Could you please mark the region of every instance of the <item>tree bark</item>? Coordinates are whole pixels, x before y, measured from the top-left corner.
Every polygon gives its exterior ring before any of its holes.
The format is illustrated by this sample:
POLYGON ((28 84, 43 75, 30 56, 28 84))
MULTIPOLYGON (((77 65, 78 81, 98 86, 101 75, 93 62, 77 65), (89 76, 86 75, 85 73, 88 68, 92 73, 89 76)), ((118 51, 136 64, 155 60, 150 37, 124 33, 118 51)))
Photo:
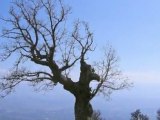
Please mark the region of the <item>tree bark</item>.
POLYGON ((90 105, 90 100, 86 99, 88 98, 80 97, 76 97, 75 104, 75 109, 74 107, 75 113, 75 120, 91 120, 91 118, 93 111, 91 103, 90 105))

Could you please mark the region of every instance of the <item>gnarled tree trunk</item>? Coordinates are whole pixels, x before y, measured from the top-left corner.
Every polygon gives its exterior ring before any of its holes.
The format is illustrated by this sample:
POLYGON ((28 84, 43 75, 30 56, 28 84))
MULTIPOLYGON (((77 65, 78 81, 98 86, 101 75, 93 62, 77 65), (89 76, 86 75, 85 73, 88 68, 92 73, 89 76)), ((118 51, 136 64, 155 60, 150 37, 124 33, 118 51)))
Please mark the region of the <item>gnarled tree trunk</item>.
POLYGON ((91 103, 90 105, 90 100, 87 99, 87 98, 80 96, 78 97, 76 97, 75 104, 75 109, 74 107, 75 113, 75 120, 91 120, 91 118, 93 111, 91 103))

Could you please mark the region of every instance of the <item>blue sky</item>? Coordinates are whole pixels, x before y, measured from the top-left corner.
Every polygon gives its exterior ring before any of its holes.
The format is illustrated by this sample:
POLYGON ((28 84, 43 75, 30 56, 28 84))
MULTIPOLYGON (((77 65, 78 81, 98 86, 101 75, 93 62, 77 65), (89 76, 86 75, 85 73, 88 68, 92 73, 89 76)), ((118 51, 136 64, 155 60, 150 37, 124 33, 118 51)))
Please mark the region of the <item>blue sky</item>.
MULTIPOLYGON (((160 1, 156 0, 152 0, 152 2, 148 0, 138 0, 134 1, 126 0, 121 1, 117 0, 112 1, 108 0, 95 1, 87 0, 81 0, 81 2, 77 1, 69 0, 65 2, 72 7, 72 14, 70 15, 71 21, 78 19, 86 21, 89 23, 90 27, 94 34, 95 41, 99 48, 104 45, 108 43, 112 45, 116 49, 117 53, 120 58, 120 65, 127 73, 136 72, 140 72, 149 74, 149 72, 158 74, 160 70, 160 64, 159 66, 160 56, 159 52, 160 50, 160 6, 159 8, 160 1)), ((4 1, 0 0, 0 15, 6 16, 8 11, 11 0, 6 0, 4 1)))
MULTIPOLYGON (((126 95, 134 98, 132 99, 136 101, 137 105, 147 105, 151 99, 154 103, 159 101, 160 97, 157 97, 158 92, 160 91, 158 88, 160 85, 160 24, 160 1, 158 0, 98 0, 83 0, 79 1, 75 0, 66 0, 66 3, 72 7, 72 13, 70 16, 71 20, 80 19, 88 22, 92 31, 94 32, 94 36, 96 44, 98 45, 98 49, 106 43, 110 43, 115 49, 117 53, 120 58, 120 66, 124 72, 130 79, 130 80, 134 82, 134 87, 130 89, 130 91, 119 93, 122 97, 126 95), (146 104, 141 103, 144 99, 147 100, 146 104)), ((0 15, 6 16, 9 6, 9 0, 0 0, 0 15)), ((117 101, 113 94, 113 101, 110 103, 113 104, 117 101)), ((0 69, 5 69, 5 65, 2 63, 0 63, 0 66, 4 66, 0 69)), ((98 56, 98 53, 94 53, 95 56, 98 56)), ((124 97, 123 100, 125 101, 127 98, 124 97)), ((158 105, 157 108, 155 106, 154 109, 158 109, 158 105)))
POLYGON ((156 0, 133 0, 135 1, 127 0, 116 0, 112 1, 108 0, 95 1, 87 0, 88 1, 83 0, 79 3, 78 1, 72 1, 70 0, 73 11, 73 15, 83 20, 88 21, 95 34, 95 38, 96 42, 99 46, 103 45, 108 42, 115 48, 117 52, 120 57, 120 64, 126 72, 134 74, 138 74, 143 73, 142 77, 146 72, 146 76, 150 75, 150 76, 156 76, 159 80, 160 64, 159 66, 160 56, 159 52, 160 50, 160 9, 159 4, 160 6, 160 1, 156 0))

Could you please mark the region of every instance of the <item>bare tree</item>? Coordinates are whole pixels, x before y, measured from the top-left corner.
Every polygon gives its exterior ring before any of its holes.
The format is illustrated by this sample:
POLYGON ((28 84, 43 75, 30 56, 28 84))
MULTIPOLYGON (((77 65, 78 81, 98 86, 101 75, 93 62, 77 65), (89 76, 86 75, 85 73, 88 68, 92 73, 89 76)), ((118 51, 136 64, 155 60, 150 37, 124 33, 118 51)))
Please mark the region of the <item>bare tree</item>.
POLYGON ((117 57, 114 51, 110 46, 105 52, 104 60, 100 59, 101 61, 93 65, 88 64, 89 61, 87 56, 89 52, 94 52, 93 37, 93 33, 91 32, 87 23, 82 21, 76 21, 73 26, 72 31, 70 25, 67 30, 67 17, 70 13, 70 7, 65 6, 61 0, 15 0, 9 12, 10 15, 9 18, 0 18, 5 22, 6 26, 2 31, 1 37, 5 38, 1 40, 1 45, 3 44, 1 51, 3 51, 0 57, 3 62, 11 56, 16 59, 14 66, 8 73, 8 74, 1 78, 0 85, 1 96, 3 97, 10 93, 16 86, 22 82, 28 82, 35 86, 41 84, 41 88, 52 88, 58 84, 61 84, 65 89, 75 96, 75 120, 87 120, 91 118, 93 111, 90 101, 99 93, 103 93, 104 95, 108 95, 114 90, 119 90, 128 87, 128 83, 127 83, 125 78, 122 77, 121 73, 118 68, 117 63, 117 57), (80 79, 76 80, 71 76, 71 72, 74 72, 72 68, 80 70, 79 78, 80 79), (97 81, 97 86, 93 88, 89 85, 93 80, 97 81), (30 65, 37 65, 36 70, 32 69, 28 67, 30 65))

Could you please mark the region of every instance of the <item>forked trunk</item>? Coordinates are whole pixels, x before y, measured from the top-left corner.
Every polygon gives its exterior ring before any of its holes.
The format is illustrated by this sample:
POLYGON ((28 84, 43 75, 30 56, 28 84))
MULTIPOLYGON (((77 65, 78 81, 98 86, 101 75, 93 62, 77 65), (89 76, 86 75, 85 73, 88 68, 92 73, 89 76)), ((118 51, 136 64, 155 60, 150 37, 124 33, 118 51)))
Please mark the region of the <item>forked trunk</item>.
POLYGON ((90 103, 90 101, 86 100, 88 99, 78 97, 77 99, 76 97, 75 105, 75 109, 74 107, 75 111, 75 120, 91 120, 91 118, 93 111, 92 107, 90 103))

